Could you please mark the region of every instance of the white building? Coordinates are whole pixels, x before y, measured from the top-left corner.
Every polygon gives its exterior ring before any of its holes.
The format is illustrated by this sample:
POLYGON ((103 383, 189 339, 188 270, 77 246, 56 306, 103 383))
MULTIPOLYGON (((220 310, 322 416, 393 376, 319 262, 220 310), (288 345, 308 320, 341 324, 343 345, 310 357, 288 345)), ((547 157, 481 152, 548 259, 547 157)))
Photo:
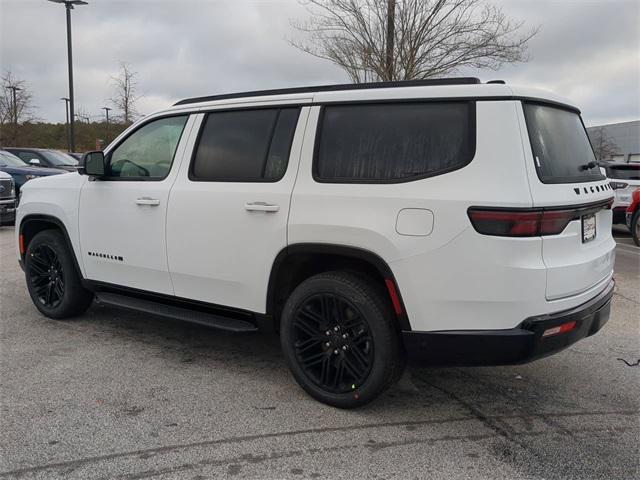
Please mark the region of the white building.
MULTIPOLYGON (((640 120, 590 127, 586 129, 593 143, 597 142, 597 138, 603 137, 609 142, 615 145, 615 151, 616 153, 604 159, 619 162, 640 162, 640 120)), ((597 148, 595 144, 593 148, 597 148)))

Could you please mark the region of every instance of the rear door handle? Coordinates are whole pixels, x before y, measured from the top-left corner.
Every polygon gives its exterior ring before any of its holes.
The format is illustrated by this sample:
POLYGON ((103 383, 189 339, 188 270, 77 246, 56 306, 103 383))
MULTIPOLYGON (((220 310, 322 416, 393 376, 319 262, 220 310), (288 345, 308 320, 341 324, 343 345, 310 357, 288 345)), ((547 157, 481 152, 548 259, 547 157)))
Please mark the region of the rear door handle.
POLYGON ((264 202, 252 202, 250 203, 245 203, 245 209, 249 211, 275 212, 279 211, 280 208, 279 205, 272 204, 268 204, 264 202))
POLYGON ((141 197, 136 199, 136 204, 138 205, 142 205, 157 206, 160 204, 160 200, 148 197, 141 197))

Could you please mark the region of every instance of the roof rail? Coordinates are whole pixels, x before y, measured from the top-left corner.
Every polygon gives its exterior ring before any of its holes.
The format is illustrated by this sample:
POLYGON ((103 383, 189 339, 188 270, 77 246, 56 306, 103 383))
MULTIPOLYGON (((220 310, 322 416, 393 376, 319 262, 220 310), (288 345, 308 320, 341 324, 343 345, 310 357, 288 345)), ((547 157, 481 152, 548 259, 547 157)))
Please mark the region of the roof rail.
POLYGON ((360 83, 302 87, 254 91, 189 98, 176 102, 174 106, 196 103, 211 101, 259 96, 269 96, 289 94, 308 93, 351 90, 404 87, 448 85, 458 85, 481 84, 480 79, 473 77, 460 77, 456 78, 431 79, 402 81, 360 83))

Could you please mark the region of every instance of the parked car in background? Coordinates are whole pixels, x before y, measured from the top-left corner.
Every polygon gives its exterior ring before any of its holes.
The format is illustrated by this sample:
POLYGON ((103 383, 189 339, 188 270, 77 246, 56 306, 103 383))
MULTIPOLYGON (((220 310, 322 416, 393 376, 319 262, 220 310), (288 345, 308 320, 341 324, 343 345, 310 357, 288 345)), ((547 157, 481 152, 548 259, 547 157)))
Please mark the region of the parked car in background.
POLYGON ((640 187, 632 192, 632 197, 631 202, 626 211, 626 223, 632 234, 634 243, 638 246, 640 246, 640 187))
POLYGON ((19 197, 20 188, 29 180, 39 177, 62 174, 66 171, 59 169, 55 169, 43 167, 35 167, 27 165, 24 161, 11 153, 4 150, 0 150, 0 170, 12 176, 15 184, 16 195, 18 199, 19 197))
POLYGON ((67 154, 73 157, 78 161, 79 161, 82 159, 83 153, 75 152, 70 152, 67 154))
POLYGON ((631 196, 633 191, 640 186, 640 164, 636 163, 605 163, 601 165, 605 168, 607 176, 611 180, 610 184, 615 193, 615 197, 613 205, 613 224, 625 224, 625 213, 631 201, 631 196))
POLYGON ((0 171, 0 226, 7 225, 13 225, 15 220, 16 200, 15 184, 13 178, 7 173, 0 171))
POLYGON ((51 149, 12 147, 6 147, 5 150, 15 155, 31 166, 54 168, 70 171, 76 171, 78 162, 78 159, 66 153, 51 149))

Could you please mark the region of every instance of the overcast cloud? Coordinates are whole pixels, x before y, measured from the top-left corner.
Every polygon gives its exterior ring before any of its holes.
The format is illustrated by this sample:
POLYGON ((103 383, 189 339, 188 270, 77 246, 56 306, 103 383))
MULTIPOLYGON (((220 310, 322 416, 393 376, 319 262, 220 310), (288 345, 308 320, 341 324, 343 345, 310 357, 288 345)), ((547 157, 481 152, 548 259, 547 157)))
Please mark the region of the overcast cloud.
MULTIPOLYGON (((285 41, 292 35, 289 18, 303 18, 307 12, 294 0, 271 1, 221 0, 88 0, 90 5, 77 7, 73 12, 74 64, 76 104, 97 120, 111 95, 110 77, 118 72, 119 61, 127 61, 138 74, 139 91, 144 95, 137 106, 141 113, 151 113, 185 97, 247 90, 345 82, 347 76, 332 64, 299 52, 285 41)), ((503 78, 509 83, 547 88, 572 99, 582 108, 587 126, 640 119, 640 3, 636 0, 566 1, 528 0, 501 0, 505 13, 526 21, 526 26, 541 25, 541 31, 530 43, 531 60, 527 63, 510 65, 497 72, 487 71, 461 72, 478 76, 484 80, 503 78)), ((0 65, 28 83, 33 92, 38 117, 44 121, 64 122, 64 103, 58 99, 67 95, 65 16, 63 6, 43 0, 0 0, 0 65)))

